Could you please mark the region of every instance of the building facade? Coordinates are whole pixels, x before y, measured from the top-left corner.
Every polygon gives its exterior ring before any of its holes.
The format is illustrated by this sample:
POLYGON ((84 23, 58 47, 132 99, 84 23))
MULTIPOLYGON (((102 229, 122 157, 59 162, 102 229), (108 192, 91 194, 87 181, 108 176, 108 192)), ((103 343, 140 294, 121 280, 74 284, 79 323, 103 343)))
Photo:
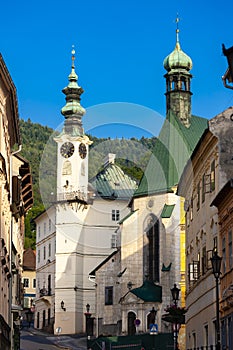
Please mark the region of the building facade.
POLYGON ((29 163, 19 155, 21 148, 21 143, 19 129, 19 121, 16 90, 1 54, 0 56, 0 158, 0 183, 1 199, 0 204, 1 208, 0 212, 1 256, 1 260, 2 272, 0 276, 0 285, 1 289, 0 298, 0 345, 1 349, 10 349, 13 337, 18 338, 17 326, 15 322, 19 317, 23 302, 23 292, 21 280, 24 244, 24 216, 33 203, 31 177, 29 163))
POLYGON ((24 251, 23 256, 23 265, 22 280, 24 291, 24 296, 23 305, 24 309, 29 309, 33 306, 34 300, 36 296, 36 251, 31 248, 29 248, 24 251))
POLYGON ((34 327, 40 329, 44 328, 48 331, 53 331, 54 315, 55 291, 55 265, 56 243, 55 216, 55 207, 50 207, 49 209, 41 214, 35 219, 36 225, 36 289, 35 308, 34 327))
POLYGON ((218 208, 219 241, 219 254, 221 254, 222 260, 222 272, 220 280, 220 309, 221 339, 222 349, 229 349, 233 348, 233 252, 232 241, 233 219, 233 183, 231 178, 221 189, 212 203, 216 207, 218 208))
POLYGON ((212 271, 211 259, 213 251, 217 250, 220 255, 221 250, 221 246, 218 227, 218 215, 217 208, 210 205, 231 174, 232 120, 231 122, 232 108, 230 108, 209 121, 209 126, 203 135, 185 168, 179 185, 178 194, 186 198, 184 206, 186 213, 186 306, 188 309, 186 316, 186 345, 187 349, 192 349, 203 346, 215 346, 216 342, 216 331, 215 280, 212 271))

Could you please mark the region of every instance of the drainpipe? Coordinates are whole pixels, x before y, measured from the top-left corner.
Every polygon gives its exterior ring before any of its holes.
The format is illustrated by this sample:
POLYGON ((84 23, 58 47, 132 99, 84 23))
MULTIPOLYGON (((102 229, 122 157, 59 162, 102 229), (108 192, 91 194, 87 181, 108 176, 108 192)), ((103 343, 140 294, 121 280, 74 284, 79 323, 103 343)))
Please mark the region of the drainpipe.
MULTIPOLYGON (((12 308, 12 249, 13 233, 13 229, 14 219, 11 211, 11 217, 10 236, 10 244, 9 249, 10 263, 9 270, 10 274, 9 287, 9 308, 8 323, 10 327, 10 337, 11 345, 10 345, 12 350, 14 349, 13 338, 13 327, 12 308)), ((10 157, 10 207, 11 209, 12 201, 12 186, 13 166, 13 156, 21 151, 22 147, 20 144, 18 150, 11 152, 10 157)))

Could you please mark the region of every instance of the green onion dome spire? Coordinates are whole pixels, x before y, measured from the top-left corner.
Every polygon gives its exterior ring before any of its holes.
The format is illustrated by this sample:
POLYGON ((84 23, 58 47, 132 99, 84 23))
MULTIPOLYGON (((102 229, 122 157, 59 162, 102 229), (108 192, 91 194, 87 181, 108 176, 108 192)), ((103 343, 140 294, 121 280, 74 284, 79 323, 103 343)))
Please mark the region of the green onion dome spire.
POLYGON ((183 69, 188 71, 192 69, 192 61, 190 57, 181 50, 179 39, 179 30, 178 25, 179 19, 177 16, 176 21, 177 25, 176 34, 176 42, 175 49, 165 58, 163 63, 164 67, 168 72, 172 70, 183 69))
POLYGON ((74 63, 75 59, 75 51, 73 46, 72 53, 72 61, 71 72, 68 77, 69 81, 68 85, 62 91, 66 96, 66 104, 61 110, 62 116, 63 114, 65 118, 65 122, 64 124, 65 128, 65 132, 70 134, 83 135, 82 120, 82 116, 86 113, 85 109, 81 106, 80 102, 81 98, 80 96, 84 91, 78 84, 78 76, 75 71, 75 67, 74 63))

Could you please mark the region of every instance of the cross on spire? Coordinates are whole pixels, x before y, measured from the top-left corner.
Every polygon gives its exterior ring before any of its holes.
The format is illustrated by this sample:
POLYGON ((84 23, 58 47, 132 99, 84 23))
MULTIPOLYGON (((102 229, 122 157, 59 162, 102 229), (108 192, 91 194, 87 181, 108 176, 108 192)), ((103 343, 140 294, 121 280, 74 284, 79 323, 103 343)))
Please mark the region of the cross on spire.
POLYGON ((71 50, 72 58, 72 68, 76 67, 74 66, 75 56, 75 49, 73 44, 72 47, 72 52, 71 50))
POLYGON ((176 23, 176 42, 179 43, 179 25, 180 19, 178 14, 177 12, 177 16, 175 21, 176 23))

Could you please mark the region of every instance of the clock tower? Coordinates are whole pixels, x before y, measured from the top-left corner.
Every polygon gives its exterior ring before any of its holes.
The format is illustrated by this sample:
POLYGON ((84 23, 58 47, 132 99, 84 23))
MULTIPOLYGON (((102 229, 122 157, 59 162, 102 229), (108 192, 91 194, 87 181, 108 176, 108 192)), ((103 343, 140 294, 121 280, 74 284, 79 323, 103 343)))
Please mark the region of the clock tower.
POLYGON ((61 112, 65 118, 63 129, 59 136, 55 138, 58 146, 57 159, 57 196, 58 200, 62 200, 76 198, 81 200, 87 202, 88 192, 88 150, 89 146, 92 142, 84 133, 82 125, 82 118, 85 113, 85 109, 81 106, 80 102, 81 98, 80 97, 84 90, 78 84, 78 77, 75 71, 75 67, 74 63, 75 59, 75 51, 73 48, 72 53, 72 63, 71 72, 68 78, 70 83, 62 90, 66 97, 66 104, 61 110, 61 112))

